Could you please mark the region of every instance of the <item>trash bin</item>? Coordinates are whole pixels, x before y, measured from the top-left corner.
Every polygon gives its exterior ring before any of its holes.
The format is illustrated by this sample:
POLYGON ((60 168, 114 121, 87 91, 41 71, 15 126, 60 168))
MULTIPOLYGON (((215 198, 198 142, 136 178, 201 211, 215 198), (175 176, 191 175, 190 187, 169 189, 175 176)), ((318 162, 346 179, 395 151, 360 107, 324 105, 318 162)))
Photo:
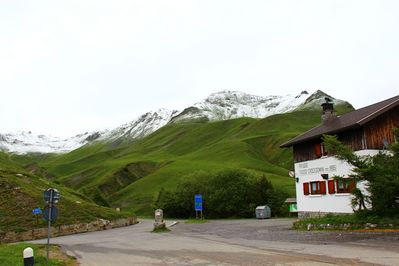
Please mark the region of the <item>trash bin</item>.
POLYGON ((264 206, 260 206, 256 207, 256 218, 259 219, 266 219, 271 218, 271 210, 269 206, 265 205, 264 206))

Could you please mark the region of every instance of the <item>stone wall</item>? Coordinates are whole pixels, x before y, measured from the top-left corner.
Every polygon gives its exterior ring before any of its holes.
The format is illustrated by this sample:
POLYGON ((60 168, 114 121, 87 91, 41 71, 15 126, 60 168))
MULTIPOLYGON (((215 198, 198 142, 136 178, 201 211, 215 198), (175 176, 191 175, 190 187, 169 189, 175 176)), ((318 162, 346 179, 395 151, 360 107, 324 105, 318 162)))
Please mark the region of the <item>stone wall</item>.
POLYGON ((304 223, 299 221, 294 223, 293 226, 294 229, 305 230, 311 231, 312 230, 337 230, 341 231, 352 230, 361 230, 359 231, 365 230, 365 232, 379 231, 384 232, 398 232, 399 230, 397 225, 391 224, 383 224, 361 223, 350 223, 334 224, 330 224, 304 223))
MULTIPOLYGON (((302 220, 304 219, 311 218, 318 218, 326 216, 328 214, 332 214, 328 212, 298 212, 298 218, 302 220)), ((338 213, 332 213, 335 215, 341 215, 338 213)), ((342 213, 345 214, 347 213, 342 213)))
MULTIPOLYGON (((85 223, 68 225, 63 225, 51 227, 51 237, 68 235, 80 233, 97 231, 115 228, 132 225, 137 223, 137 217, 130 217, 128 218, 123 218, 110 221, 109 220, 99 219, 95 221, 89 223, 85 223)), ((37 228, 29 231, 23 232, 9 232, 0 234, 0 243, 10 243, 14 242, 27 241, 37 239, 47 238, 48 232, 47 228, 37 228)))

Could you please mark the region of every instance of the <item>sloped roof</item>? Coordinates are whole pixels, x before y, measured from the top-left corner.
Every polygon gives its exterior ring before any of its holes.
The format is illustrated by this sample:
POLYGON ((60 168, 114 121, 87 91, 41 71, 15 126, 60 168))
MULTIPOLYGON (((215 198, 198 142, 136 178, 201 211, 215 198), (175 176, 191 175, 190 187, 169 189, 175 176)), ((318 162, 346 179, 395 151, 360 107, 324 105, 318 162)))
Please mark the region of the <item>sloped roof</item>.
POLYGON ((284 203, 297 203, 297 199, 295 198, 287 198, 284 203))
POLYGON ((399 105, 399 95, 389 99, 376 103, 342 115, 332 120, 315 127, 304 133, 282 144, 280 147, 289 147, 299 143, 301 143, 311 139, 319 138, 324 134, 333 134, 341 132, 350 129, 360 127, 376 117, 399 105))

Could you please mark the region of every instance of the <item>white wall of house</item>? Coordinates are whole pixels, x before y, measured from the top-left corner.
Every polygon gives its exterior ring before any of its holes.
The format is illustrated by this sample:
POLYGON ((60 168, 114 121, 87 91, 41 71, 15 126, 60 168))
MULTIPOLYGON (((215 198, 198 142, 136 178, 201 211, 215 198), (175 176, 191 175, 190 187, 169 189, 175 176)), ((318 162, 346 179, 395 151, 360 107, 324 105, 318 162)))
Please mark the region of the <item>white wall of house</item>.
MULTIPOLYGON (((331 180, 333 176, 338 176, 347 177, 351 172, 352 167, 347 163, 330 156, 326 156, 318 159, 297 163, 295 163, 295 177, 298 178, 298 182, 295 182, 296 186, 297 208, 299 212, 320 212, 343 213, 354 213, 351 204, 352 195, 349 193, 340 193, 328 194, 328 185, 326 181, 326 187, 327 193, 324 195, 305 195, 303 189, 303 183, 318 181, 323 181, 321 174, 329 174, 329 180, 331 180)), ((368 155, 371 156, 378 154, 379 150, 363 150, 355 152, 357 155, 364 156, 368 155)), ((365 183, 358 183, 357 187, 364 191, 365 189, 365 183)))

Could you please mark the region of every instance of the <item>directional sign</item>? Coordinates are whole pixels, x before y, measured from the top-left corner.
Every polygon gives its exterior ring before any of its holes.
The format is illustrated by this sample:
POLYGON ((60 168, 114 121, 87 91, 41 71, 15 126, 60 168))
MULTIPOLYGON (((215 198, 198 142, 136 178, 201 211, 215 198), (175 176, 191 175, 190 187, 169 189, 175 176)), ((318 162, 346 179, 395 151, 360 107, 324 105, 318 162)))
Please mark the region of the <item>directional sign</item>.
POLYGON ((50 202, 55 203, 57 203, 58 202, 60 198, 60 194, 58 190, 56 189, 50 188, 44 191, 44 198, 45 202, 50 203, 50 202))
POLYGON ((203 211, 202 200, 202 196, 201 194, 197 194, 194 196, 195 206, 195 211, 203 211))
POLYGON ((34 210, 33 208, 33 212, 32 210, 33 215, 38 215, 42 214, 42 212, 41 208, 35 208, 34 210))
POLYGON ((52 222, 53 222, 57 219, 58 215, 58 209, 54 206, 50 208, 50 207, 46 206, 44 210, 44 216, 43 216, 46 221, 50 221, 49 220, 52 222), (50 217, 50 210, 51 208, 51 220, 50 217))

